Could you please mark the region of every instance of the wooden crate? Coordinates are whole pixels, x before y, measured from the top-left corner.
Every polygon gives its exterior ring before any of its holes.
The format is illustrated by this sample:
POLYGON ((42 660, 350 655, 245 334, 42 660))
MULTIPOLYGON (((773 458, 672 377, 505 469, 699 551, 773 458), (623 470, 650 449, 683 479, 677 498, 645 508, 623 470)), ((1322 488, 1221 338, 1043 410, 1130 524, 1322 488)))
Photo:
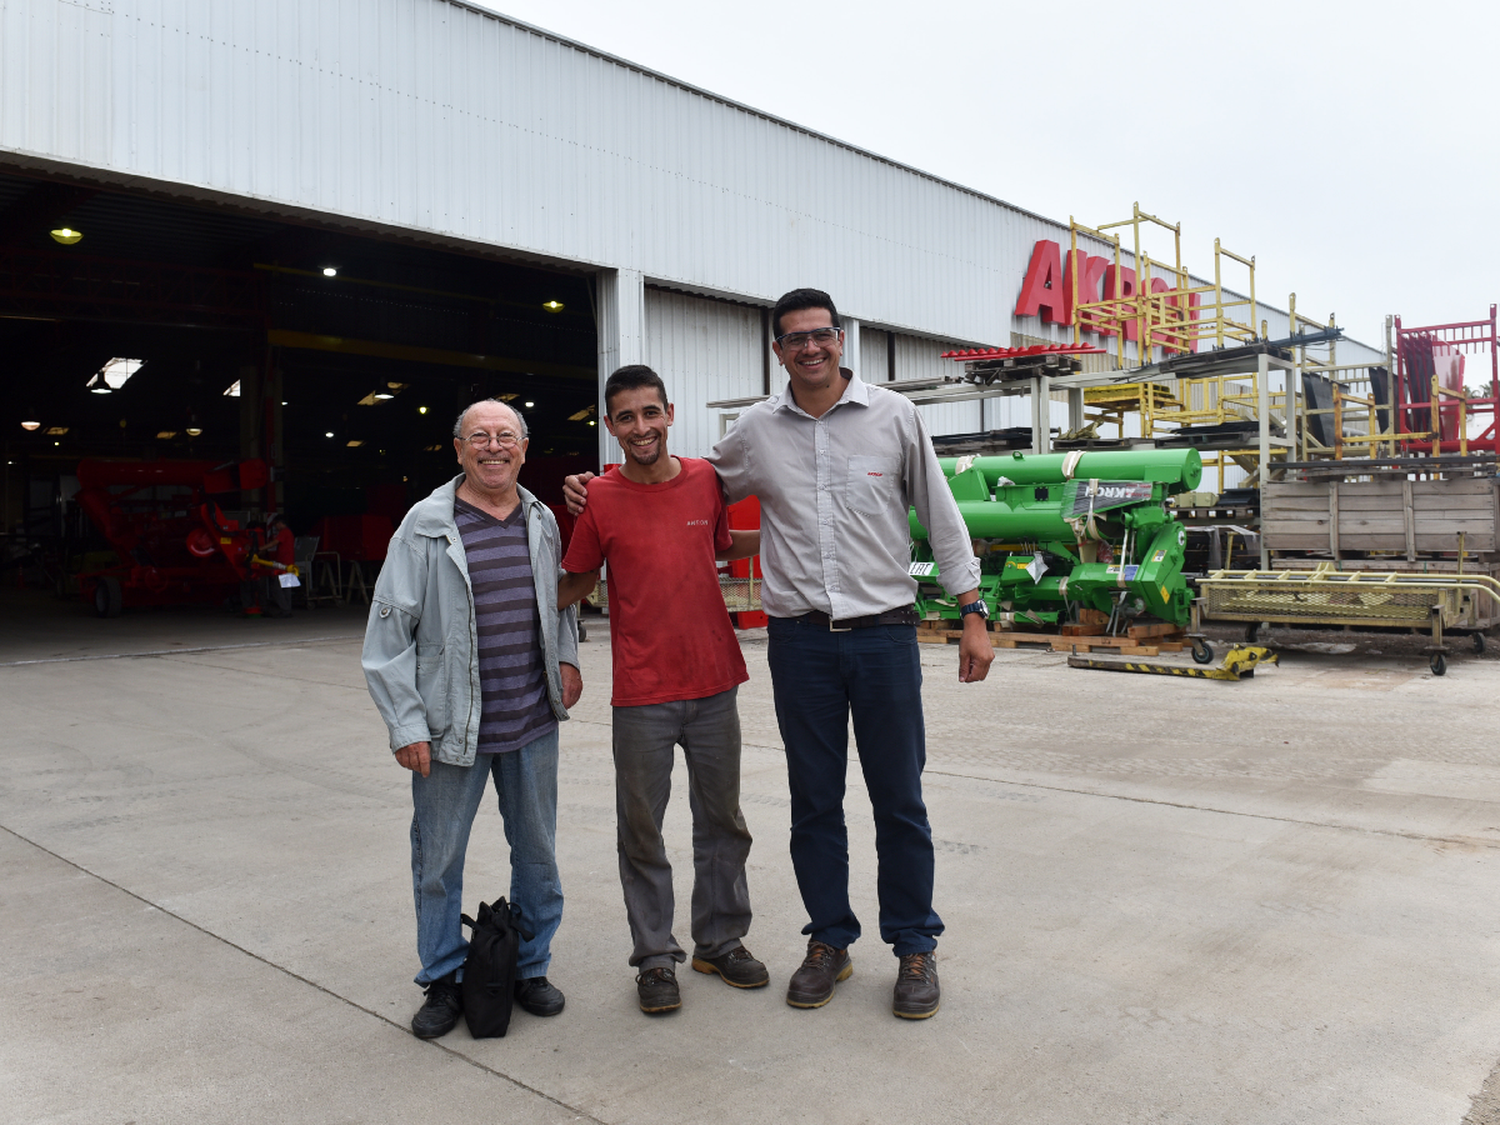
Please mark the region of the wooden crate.
POLYGON ((1484 560, 1500 551, 1500 491, 1494 478, 1460 478, 1444 480, 1394 480, 1268 483, 1262 490, 1261 531, 1268 550, 1313 553, 1338 559, 1352 552, 1399 552, 1412 562, 1422 555, 1458 552, 1461 534, 1464 553, 1484 560))

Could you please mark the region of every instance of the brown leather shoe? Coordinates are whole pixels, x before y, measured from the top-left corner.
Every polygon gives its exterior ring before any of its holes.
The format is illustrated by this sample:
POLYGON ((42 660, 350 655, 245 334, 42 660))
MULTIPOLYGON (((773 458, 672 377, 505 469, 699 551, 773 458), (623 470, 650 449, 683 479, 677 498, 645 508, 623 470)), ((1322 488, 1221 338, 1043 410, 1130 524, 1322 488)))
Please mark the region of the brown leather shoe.
POLYGON ((804 1009, 822 1007, 832 998, 835 984, 848 978, 852 973, 852 962, 846 949, 837 949, 816 940, 810 940, 805 960, 789 981, 786 1002, 791 1006, 804 1009))
POLYGON ((899 1017, 909 1019, 924 1019, 936 1014, 940 1005, 940 989, 936 964, 937 959, 935 951, 901 956, 893 1000, 893 1013, 899 1017))
POLYGON ((694 956, 692 966, 696 971, 708 974, 718 974, 727 983, 737 988, 750 989, 759 988, 769 984, 769 975, 766 966, 741 945, 716 958, 702 958, 694 956))
POLYGON ((674 969, 670 967, 659 967, 646 970, 637 975, 638 996, 640 1009, 647 1014, 660 1014, 675 1011, 681 1008, 680 990, 676 981, 674 969))

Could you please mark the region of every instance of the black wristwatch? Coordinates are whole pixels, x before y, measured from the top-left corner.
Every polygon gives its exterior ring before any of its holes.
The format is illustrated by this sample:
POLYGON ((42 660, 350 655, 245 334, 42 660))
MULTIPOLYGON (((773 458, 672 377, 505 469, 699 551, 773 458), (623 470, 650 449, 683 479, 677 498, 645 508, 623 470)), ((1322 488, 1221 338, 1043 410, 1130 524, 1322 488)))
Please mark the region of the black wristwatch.
POLYGON ((977 614, 981 620, 987 620, 989 617, 988 607, 982 598, 970 603, 959 607, 960 619, 969 614, 977 614))

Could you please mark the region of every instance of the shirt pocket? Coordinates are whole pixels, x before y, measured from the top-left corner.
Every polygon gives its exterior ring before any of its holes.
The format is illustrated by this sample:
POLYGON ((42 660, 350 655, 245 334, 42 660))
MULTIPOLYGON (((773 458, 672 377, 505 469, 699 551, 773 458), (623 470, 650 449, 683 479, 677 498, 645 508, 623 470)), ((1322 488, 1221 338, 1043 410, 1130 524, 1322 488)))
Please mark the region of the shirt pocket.
POLYGON ((886 514, 899 505, 901 464, 898 458, 862 455, 848 457, 848 475, 846 489, 846 503, 851 510, 869 516, 886 514))

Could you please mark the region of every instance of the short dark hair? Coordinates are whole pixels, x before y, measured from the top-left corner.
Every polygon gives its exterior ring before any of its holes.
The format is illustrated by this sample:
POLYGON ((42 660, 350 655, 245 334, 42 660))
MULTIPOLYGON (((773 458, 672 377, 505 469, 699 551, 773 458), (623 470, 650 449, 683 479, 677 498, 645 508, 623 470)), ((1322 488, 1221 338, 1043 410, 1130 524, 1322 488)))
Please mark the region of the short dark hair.
POLYGON ((781 320, 784 315, 793 312, 817 308, 826 309, 830 314, 833 327, 841 327, 840 318, 832 299, 826 292, 809 288, 799 288, 788 292, 779 299, 772 310, 773 337, 782 336, 781 320))
POLYGON ((668 397, 664 382, 658 374, 648 366, 640 364, 621 366, 608 377, 603 391, 607 417, 612 415, 611 402, 614 396, 624 391, 647 387, 655 387, 664 408, 668 405, 668 397))
POLYGON ((520 428, 522 440, 527 440, 529 436, 529 429, 525 419, 521 412, 513 403, 499 396, 476 401, 465 408, 456 419, 453 428, 453 438, 458 439, 464 438, 462 431, 467 413, 475 406, 485 403, 496 403, 509 409, 516 417, 520 428))

